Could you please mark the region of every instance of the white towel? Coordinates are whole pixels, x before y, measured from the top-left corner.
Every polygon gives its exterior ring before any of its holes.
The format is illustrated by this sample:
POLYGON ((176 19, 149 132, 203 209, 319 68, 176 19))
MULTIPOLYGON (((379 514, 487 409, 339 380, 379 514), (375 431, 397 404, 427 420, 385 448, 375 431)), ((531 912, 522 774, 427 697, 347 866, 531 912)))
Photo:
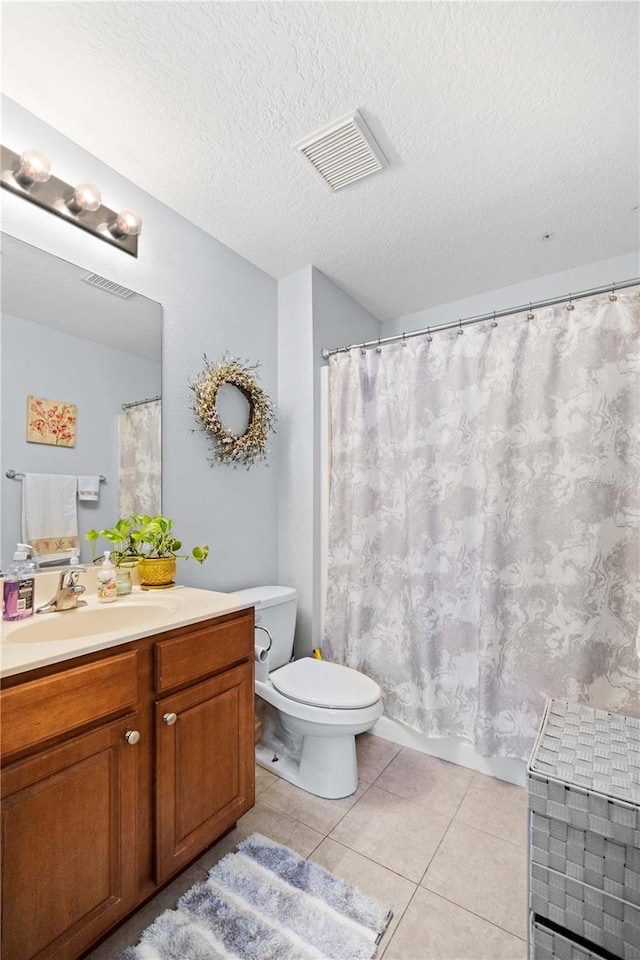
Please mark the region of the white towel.
POLYGON ((77 493, 79 501, 99 501, 100 476, 87 476, 79 475, 77 479, 77 493))
POLYGON ((60 554, 79 547, 77 515, 77 476, 32 474, 26 473, 22 485, 22 540, 33 547, 33 554, 41 561, 50 559, 51 555, 60 554))

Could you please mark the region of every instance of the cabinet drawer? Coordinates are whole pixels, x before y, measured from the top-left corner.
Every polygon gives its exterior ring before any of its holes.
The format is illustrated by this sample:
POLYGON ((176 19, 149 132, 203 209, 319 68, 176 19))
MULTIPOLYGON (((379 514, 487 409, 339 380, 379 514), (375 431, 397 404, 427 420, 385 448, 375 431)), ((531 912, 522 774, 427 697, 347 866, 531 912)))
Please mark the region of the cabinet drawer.
POLYGON ((239 661, 253 656, 254 636, 253 610, 239 618, 220 624, 206 624, 184 635, 155 643, 155 688, 157 692, 163 692, 174 687, 197 680, 239 661))
POLYGON ((97 662, 70 669, 61 673, 11 687, 0 692, 0 709, 2 717, 2 757, 33 747, 48 740, 135 707, 137 703, 137 652, 131 651, 97 662))

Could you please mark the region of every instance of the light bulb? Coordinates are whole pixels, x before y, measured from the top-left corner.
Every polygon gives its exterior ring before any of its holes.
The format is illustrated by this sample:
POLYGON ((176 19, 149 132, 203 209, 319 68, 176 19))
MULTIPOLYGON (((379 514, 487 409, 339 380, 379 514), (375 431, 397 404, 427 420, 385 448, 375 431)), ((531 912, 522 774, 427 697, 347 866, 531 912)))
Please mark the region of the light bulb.
POLYGON ((23 152, 20 158, 20 164, 16 173, 16 178, 26 184, 40 183, 46 182, 50 177, 51 164, 48 158, 43 154, 34 150, 28 150, 23 152))
POLYGON ((71 198, 67 203, 70 209, 75 212, 95 211, 101 206, 102 200, 100 192, 96 186, 90 183, 84 182, 77 185, 71 198))
POLYGON ((117 237, 139 235, 141 231, 141 219, 138 213, 130 209, 125 209, 120 211, 114 223, 110 225, 109 229, 112 234, 117 237))

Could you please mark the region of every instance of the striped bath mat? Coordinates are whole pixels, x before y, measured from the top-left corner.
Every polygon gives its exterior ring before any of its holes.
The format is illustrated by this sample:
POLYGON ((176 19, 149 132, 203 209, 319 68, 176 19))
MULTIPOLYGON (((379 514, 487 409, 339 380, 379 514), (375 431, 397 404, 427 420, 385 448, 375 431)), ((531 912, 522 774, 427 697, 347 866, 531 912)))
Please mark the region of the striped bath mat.
POLYGON ((391 910, 316 864, 302 858, 292 850, 256 833, 239 843, 237 852, 226 856, 210 871, 208 880, 193 887, 179 899, 176 909, 164 911, 144 932, 138 945, 126 949, 118 960, 280 960, 372 960, 379 942, 392 916, 391 910))

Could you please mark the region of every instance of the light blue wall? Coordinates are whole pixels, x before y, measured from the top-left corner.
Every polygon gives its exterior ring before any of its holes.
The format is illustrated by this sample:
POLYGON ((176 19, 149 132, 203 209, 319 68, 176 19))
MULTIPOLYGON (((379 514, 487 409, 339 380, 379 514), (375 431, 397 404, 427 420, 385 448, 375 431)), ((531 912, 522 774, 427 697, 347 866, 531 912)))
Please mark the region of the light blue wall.
POLYGON ((463 318, 481 315, 487 312, 525 305, 533 301, 547 299, 640 276, 640 253, 636 252, 565 271, 543 276, 524 282, 486 292, 461 300, 453 300, 444 304, 402 316, 382 324, 382 337, 425 328, 463 318))
POLYGON ((314 407, 312 366, 313 328, 311 268, 306 267, 278 281, 278 430, 281 453, 280 461, 278 513, 279 539, 279 582, 294 587, 298 593, 298 608, 296 638, 296 652, 301 655, 311 649, 313 597, 315 588, 313 567, 314 487, 314 438, 313 429, 314 407))
MULTIPOLYGON (((82 544, 81 560, 91 562, 91 546, 82 541, 85 532, 93 527, 98 529, 111 525, 118 509, 118 419, 123 401, 157 395, 160 391, 160 363, 3 313, 0 328, 3 361, 1 390, 3 411, 1 459, 4 471, 9 468, 22 472, 104 475, 108 482, 101 485, 99 502, 78 502, 79 531, 82 544), (77 404, 78 410, 76 444, 71 449, 26 442, 25 433, 27 398, 30 394, 77 404), (29 349, 29 344, 37 345, 37 349, 29 349)), ((6 569, 15 549, 15 543, 21 539, 21 482, 7 480, 2 495, 2 566, 6 569)))
MULTIPOLYGON (((208 542, 213 552, 204 567, 181 561, 178 573, 180 581, 222 591, 277 579, 277 464, 254 467, 249 471, 209 464, 210 449, 205 435, 199 432, 191 409, 192 395, 188 384, 202 369, 203 353, 215 361, 227 350, 237 357, 260 363, 262 385, 275 398, 277 371, 276 338, 277 306, 276 281, 9 99, 3 98, 3 143, 18 153, 29 147, 40 149, 51 158, 53 172, 67 182, 89 181, 97 183, 106 205, 118 210, 128 206, 139 211, 144 223, 137 260, 7 191, 3 191, 3 229, 10 234, 133 289, 163 305, 163 511, 176 520, 176 532, 186 546, 208 542)), ((9 482, 2 476, 3 496, 9 482)))
POLYGON ((299 610, 295 644, 296 656, 304 656, 321 643, 322 567, 322 498, 321 415, 322 406, 321 389, 322 347, 336 337, 343 337, 349 342, 370 339, 378 335, 379 321, 317 269, 308 266, 278 282, 278 391, 283 453, 279 503, 279 556, 281 581, 297 588, 299 610))

